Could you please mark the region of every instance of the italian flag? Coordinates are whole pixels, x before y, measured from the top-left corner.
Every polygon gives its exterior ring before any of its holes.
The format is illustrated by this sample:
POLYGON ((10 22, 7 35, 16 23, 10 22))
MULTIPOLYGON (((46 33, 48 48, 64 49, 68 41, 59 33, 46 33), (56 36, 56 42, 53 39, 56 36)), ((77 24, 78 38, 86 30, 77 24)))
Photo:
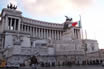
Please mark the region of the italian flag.
POLYGON ((72 25, 73 27, 78 26, 76 27, 81 27, 81 22, 79 21, 77 22, 73 22, 72 25))
POLYGON ((72 26, 76 26, 77 24, 77 22, 74 22, 73 21, 72 26))

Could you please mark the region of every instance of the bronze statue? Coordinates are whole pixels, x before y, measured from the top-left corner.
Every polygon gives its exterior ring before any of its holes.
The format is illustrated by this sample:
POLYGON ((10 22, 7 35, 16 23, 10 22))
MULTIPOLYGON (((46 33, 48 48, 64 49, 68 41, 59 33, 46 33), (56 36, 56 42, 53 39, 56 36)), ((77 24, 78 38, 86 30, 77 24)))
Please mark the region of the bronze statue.
POLYGON ((65 21, 63 29, 66 30, 68 27, 69 23, 67 23, 68 20, 69 22, 72 21, 72 18, 67 17, 69 16, 64 16, 66 17, 66 22, 65 21))
POLYGON ((69 18, 68 16, 64 16, 66 17, 66 21, 72 21, 72 18, 69 18))
POLYGON ((68 27, 68 25, 65 21, 63 29, 66 30, 68 27))
POLYGON ((8 3, 7 8, 10 9, 16 10, 17 8, 18 7, 14 5, 13 7, 13 4, 10 3, 10 6, 8 3))
POLYGON ((14 5, 13 8, 15 11, 17 8, 17 6, 14 5))

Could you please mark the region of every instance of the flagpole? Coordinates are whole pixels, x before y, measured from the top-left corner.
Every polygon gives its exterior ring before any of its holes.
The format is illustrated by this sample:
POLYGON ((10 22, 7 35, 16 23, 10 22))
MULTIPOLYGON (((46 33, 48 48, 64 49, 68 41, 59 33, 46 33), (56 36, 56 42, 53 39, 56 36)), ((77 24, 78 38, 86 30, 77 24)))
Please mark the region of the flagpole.
POLYGON ((82 27, 81 15, 79 15, 80 19, 80 23, 79 24, 81 29, 82 27))
POLYGON ((84 39, 83 36, 84 38, 83 34, 83 30, 81 28, 81 38, 84 39))
POLYGON ((87 39, 87 31, 85 29, 85 39, 87 39))
POLYGON ((80 20, 78 21, 80 22, 79 25, 81 32, 81 39, 83 39, 83 31, 82 26, 81 15, 79 15, 80 20))

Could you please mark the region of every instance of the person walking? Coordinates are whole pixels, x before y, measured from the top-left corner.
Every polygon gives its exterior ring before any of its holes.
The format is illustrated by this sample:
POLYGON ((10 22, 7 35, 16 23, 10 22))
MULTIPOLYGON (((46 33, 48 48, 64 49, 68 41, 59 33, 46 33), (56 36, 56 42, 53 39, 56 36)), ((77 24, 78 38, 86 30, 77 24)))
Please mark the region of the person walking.
POLYGON ((37 66, 38 62, 36 57, 34 56, 33 55, 30 59, 30 65, 32 68, 33 69, 37 69, 37 66))

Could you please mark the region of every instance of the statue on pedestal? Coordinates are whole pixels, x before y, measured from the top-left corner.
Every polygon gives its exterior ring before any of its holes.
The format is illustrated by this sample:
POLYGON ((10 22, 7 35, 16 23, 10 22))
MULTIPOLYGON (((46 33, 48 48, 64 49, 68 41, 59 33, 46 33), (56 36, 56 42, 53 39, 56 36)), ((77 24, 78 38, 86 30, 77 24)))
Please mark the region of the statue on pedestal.
POLYGON ((17 8, 18 7, 14 5, 13 7, 13 4, 10 3, 10 6, 8 3, 7 8, 10 9, 16 10, 17 8))
POLYGON ((69 18, 68 16, 64 16, 66 17, 66 21, 72 21, 72 18, 69 18))
POLYGON ((67 17, 69 16, 64 16, 66 17, 66 21, 65 21, 63 29, 66 30, 68 27, 69 23, 67 23, 72 21, 72 18, 67 17))

